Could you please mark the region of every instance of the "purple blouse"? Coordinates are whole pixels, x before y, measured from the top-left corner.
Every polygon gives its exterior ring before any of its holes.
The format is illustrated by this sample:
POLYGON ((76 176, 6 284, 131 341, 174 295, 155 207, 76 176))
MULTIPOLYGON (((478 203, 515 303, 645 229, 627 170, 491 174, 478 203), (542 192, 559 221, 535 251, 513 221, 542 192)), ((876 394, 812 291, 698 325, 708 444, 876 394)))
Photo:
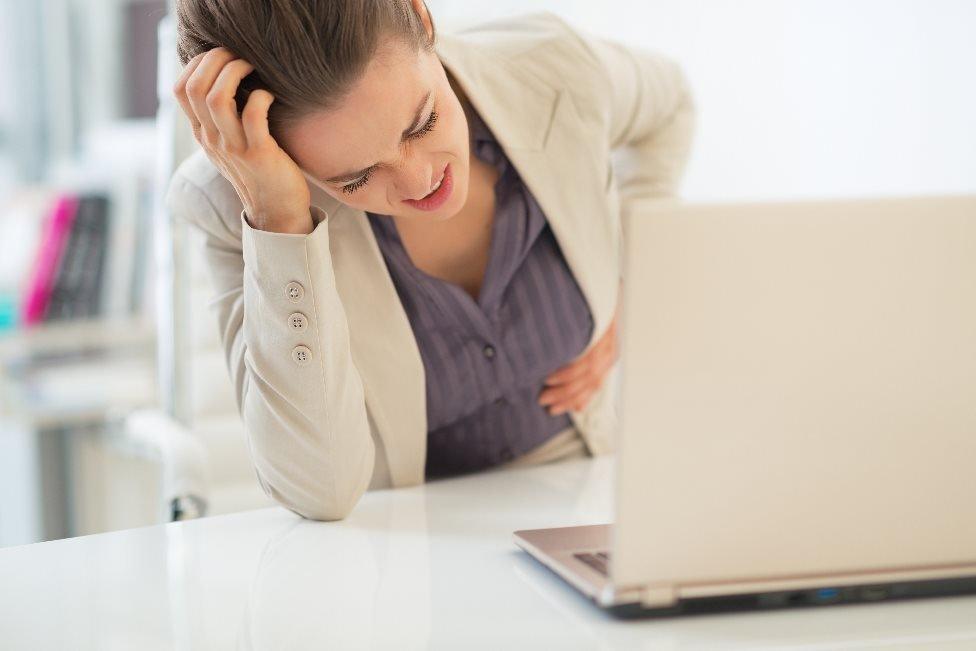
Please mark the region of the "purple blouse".
POLYGON ((477 302, 461 286, 431 276, 414 266, 402 244, 392 217, 366 213, 412 328, 425 367, 428 433, 425 475, 428 479, 479 471, 519 457, 573 424, 566 413, 553 417, 537 402, 547 375, 576 358, 584 349, 594 328, 589 308, 566 262, 541 209, 485 123, 476 114, 469 124, 474 155, 500 170, 495 189, 496 205, 487 266, 477 302))

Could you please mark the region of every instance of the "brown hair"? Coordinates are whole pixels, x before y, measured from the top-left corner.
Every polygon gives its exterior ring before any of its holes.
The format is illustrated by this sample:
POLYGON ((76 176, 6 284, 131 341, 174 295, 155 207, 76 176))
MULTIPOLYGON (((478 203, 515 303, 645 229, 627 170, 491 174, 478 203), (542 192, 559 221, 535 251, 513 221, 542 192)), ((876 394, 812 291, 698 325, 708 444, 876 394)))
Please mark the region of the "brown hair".
POLYGON ((238 112, 242 111, 251 90, 267 89, 275 98, 269 108, 268 117, 270 134, 277 139, 282 127, 316 112, 334 108, 358 81, 380 45, 398 42, 419 50, 433 51, 436 29, 429 40, 424 24, 409 0, 176 0, 178 53, 183 66, 198 53, 222 46, 254 66, 253 72, 242 80, 236 97, 238 112))

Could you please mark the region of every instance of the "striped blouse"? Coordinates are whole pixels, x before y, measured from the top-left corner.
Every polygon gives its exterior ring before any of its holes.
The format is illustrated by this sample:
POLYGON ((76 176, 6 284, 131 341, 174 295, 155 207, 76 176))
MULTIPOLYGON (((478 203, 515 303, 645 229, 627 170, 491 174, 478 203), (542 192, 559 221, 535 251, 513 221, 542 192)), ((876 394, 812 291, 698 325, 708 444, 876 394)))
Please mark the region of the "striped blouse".
POLYGON ((390 216, 366 213, 416 338, 425 369, 428 431, 426 469, 427 479, 479 471, 518 458, 573 425, 567 413, 552 416, 537 402, 547 375, 579 356, 591 336, 593 324, 587 303, 569 269, 542 210, 484 122, 476 114, 469 124, 474 155, 499 169, 495 190, 496 202, 487 267, 477 300, 456 284, 430 276, 412 264, 390 216))

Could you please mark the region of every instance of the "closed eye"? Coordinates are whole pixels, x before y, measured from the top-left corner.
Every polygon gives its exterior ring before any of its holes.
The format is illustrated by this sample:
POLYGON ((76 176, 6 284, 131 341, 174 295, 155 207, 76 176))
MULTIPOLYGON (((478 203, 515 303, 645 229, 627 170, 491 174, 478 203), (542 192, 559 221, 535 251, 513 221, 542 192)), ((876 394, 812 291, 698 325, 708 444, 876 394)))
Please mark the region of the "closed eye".
MULTIPOLYGON (((418 139, 424 136, 432 130, 438 118, 438 113, 434 110, 432 110, 429 118, 423 126, 408 136, 409 139, 418 139)), ((350 194, 365 186, 368 182, 370 176, 374 168, 369 168, 363 176, 349 184, 342 186, 341 191, 345 193, 350 194)))

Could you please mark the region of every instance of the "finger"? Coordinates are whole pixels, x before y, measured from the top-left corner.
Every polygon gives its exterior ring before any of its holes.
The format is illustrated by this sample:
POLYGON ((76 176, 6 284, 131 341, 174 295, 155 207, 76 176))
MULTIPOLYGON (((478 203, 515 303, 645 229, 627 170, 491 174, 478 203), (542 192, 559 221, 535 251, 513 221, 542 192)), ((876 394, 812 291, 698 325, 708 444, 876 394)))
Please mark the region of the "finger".
POLYGON ((592 350, 575 361, 562 367, 546 377, 544 384, 548 386, 554 386, 570 382, 586 374, 588 370, 591 360, 592 350))
POLYGON ((268 108, 274 100, 274 96, 267 90, 260 89, 251 92, 242 112, 242 121, 248 147, 259 147, 271 141, 268 122, 268 108))
POLYGON ((218 47, 207 52, 201 62, 187 80, 186 86, 188 99, 194 113, 200 124, 200 130, 203 141, 200 143, 212 147, 219 142, 219 132, 212 118, 207 102, 207 96, 216 78, 226 63, 236 57, 226 48, 218 47))
POLYGON ((563 401, 554 405, 550 409, 550 415, 556 416, 569 411, 581 411, 591 399, 597 388, 591 385, 588 385, 570 397, 563 401))
POLYGON ((591 364, 594 357, 605 353, 609 350, 612 354, 616 344, 616 319, 614 319, 601 337, 588 352, 573 362, 557 370, 546 378, 545 385, 557 385, 577 378, 585 372, 585 368, 579 368, 579 365, 591 364))
POLYGON ((186 65, 172 88, 173 93, 190 122, 195 136, 199 133, 200 124, 189 102, 186 92, 186 84, 189 77, 196 69, 202 60, 206 52, 201 52, 190 60, 186 65))
POLYGON ((560 384, 548 387, 541 392, 538 399, 539 404, 543 406, 555 404, 564 400, 578 391, 580 387, 587 383, 595 380, 595 374, 592 373, 592 366, 587 371, 587 372, 573 379, 560 384))
POLYGON ((614 364, 615 360, 605 351, 595 356, 586 376, 579 378, 570 383, 547 389, 540 394, 539 401, 542 406, 549 405, 555 406, 560 404, 571 403, 580 392, 582 388, 587 387, 594 391, 598 389, 604 383, 614 364))
POLYGON ((552 406, 570 401, 579 393, 597 381, 595 377, 589 375, 561 386, 544 391, 539 398, 539 404, 543 406, 552 406))
POLYGON ((240 118, 237 113, 235 95, 242 79, 254 70, 254 66, 244 59, 234 59, 223 66, 206 98, 207 105, 213 120, 224 141, 228 151, 238 154, 242 153, 247 146, 245 134, 240 118))

